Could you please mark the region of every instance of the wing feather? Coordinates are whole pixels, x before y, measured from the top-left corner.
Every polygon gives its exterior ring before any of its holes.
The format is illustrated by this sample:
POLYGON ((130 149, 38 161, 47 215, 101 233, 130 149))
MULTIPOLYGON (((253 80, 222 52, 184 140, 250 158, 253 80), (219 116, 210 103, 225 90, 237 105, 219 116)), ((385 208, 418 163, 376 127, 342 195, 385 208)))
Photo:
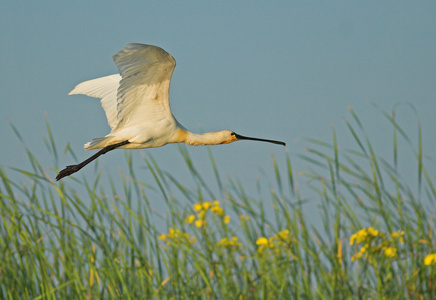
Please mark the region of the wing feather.
POLYGON ((77 85, 68 95, 79 94, 83 94, 92 97, 101 98, 101 104, 105 112, 109 126, 113 129, 117 124, 117 92, 121 78, 120 74, 116 74, 107 76, 83 82, 77 85))
POLYGON ((169 102, 169 89, 171 77, 176 64, 174 58, 168 53, 159 47, 141 44, 129 44, 112 57, 117 66, 122 78, 119 85, 117 95, 117 117, 118 119, 117 128, 120 129, 126 126, 133 126, 143 124, 154 124, 166 119, 174 122, 171 112, 169 102))

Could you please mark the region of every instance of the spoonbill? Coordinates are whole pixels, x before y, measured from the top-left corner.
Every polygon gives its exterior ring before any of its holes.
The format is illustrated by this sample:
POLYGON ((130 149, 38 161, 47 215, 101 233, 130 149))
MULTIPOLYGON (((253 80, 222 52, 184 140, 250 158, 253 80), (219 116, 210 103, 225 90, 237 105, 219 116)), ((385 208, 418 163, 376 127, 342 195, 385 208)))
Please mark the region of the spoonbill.
POLYGON ((175 59, 168 53, 160 47, 150 45, 131 43, 112 57, 120 73, 83 82, 77 85, 68 95, 82 94, 92 97, 100 98, 111 132, 104 137, 95 138, 84 145, 84 150, 102 149, 97 153, 79 164, 68 166, 59 172, 56 178, 57 181, 78 171, 98 157, 114 149, 133 149, 161 147, 169 143, 184 143, 190 145, 212 145, 225 144, 240 140, 249 140, 273 143, 285 146, 284 142, 273 140, 243 136, 229 130, 199 134, 192 133, 182 126, 171 113, 169 101, 169 89, 171 77, 176 64, 175 59))

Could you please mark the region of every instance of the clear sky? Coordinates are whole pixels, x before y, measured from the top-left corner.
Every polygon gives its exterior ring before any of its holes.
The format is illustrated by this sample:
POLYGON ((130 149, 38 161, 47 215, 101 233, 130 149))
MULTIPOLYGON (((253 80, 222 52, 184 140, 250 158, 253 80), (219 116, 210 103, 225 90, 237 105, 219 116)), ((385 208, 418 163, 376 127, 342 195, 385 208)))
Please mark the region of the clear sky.
MULTIPOLYGON (((339 145, 352 146, 352 137, 347 133, 343 118, 349 116, 347 106, 351 106, 357 113, 380 153, 390 155, 392 129, 372 103, 389 112, 397 104, 407 102, 415 107, 423 128, 424 153, 434 158, 436 122, 436 1, 426 1, 218 1, 1 1, 0 6, 0 86, 2 106, 0 113, 0 129, 2 144, 0 148, 0 164, 6 167, 30 168, 23 147, 10 129, 8 120, 17 127, 26 142, 53 179, 56 174, 49 169, 53 158, 49 156, 42 139, 45 134, 45 113, 50 123, 56 143, 62 152, 68 141, 81 161, 93 153, 83 151, 83 144, 94 138, 106 135, 110 131, 98 99, 82 96, 67 96, 76 83, 117 72, 111 56, 131 42, 158 45, 173 55, 178 63, 172 78, 170 97, 173 113, 184 126, 195 132, 203 132, 230 129, 244 135, 287 141, 288 147, 254 142, 240 142, 211 148, 223 176, 237 177, 250 187, 264 169, 267 175, 272 174, 271 151, 277 156, 279 164, 284 164, 287 151, 299 169, 303 168, 296 155, 304 150, 299 138, 307 137, 331 141, 333 123, 338 132, 339 145)), ((133 151, 134 159, 139 162, 142 151, 149 151, 161 166, 184 182, 187 171, 176 146, 169 145, 162 148, 133 151)), ((106 172, 114 173, 125 166, 123 151, 113 151, 99 159, 99 166, 106 172)), ((192 147, 188 150, 204 176, 213 178, 206 147, 192 147)), ((406 106, 399 106, 398 120, 412 136, 416 136, 416 115, 406 106)), ((60 154, 59 167, 73 163, 71 156, 60 154)), ((144 182, 152 182, 152 177, 143 169, 137 169, 144 182)), ((86 176, 94 176, 94 168, 89 166, 80 171, 86 176)))

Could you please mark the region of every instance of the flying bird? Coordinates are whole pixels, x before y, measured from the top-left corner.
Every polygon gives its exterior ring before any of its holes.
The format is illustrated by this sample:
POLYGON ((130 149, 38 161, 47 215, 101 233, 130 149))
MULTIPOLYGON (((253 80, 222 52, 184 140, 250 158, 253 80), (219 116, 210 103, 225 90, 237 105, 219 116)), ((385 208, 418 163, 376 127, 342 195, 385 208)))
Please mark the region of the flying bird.
POLYGON ((285 146, 285 142, 243 136, 229 130, 199 134, 190 132, 177 121, 171 112, 169 101, 169 90, 171 77, 176 64, 175 59, 163 49, 156 46, 132 43, 114 55, 113 59, 120 73, 83 82, 77 85, 68 95, 82 94, 92 97, 100 98, 111 132, 104 137, 96 138, 84 145, 85 150, 101 149, 100 151, 79 164, 71 165, 60 171, 56 178, 57 181, 78 171, 98 157, 114 149, 135 149, 160 147, 170 143, 184 143, 190 145, 212 145, 225 144, 241 140, 250 140, 273 143, 285 146))

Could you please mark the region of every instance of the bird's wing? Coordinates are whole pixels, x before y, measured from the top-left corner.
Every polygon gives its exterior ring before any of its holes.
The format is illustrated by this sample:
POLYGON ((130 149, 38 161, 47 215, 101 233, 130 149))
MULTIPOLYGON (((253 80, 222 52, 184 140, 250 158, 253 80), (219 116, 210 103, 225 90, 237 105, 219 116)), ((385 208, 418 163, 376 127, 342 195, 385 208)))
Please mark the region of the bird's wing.
POLYGON ((172 74, 176 64, 174 58, 168 53, 159 47, 141 44, 129 44, 112 57, 117 66, 122 78, 118 89, 117 100, 117 115, 118 121, 117 128, 121 129, 125 126, 133 126, 147 123, 152 124, 167 119, 173 120, 169 103, 169 87, 172 74))
POLYGON ((77 85, 68 95, 79 94, 83 94, 92 97, 101 98, 101 104, 105 112, 109 126, 113 129, 117 123, 117 92, 121 78, 120 74, 116 74, 107 76, 83 82, 77 85))

